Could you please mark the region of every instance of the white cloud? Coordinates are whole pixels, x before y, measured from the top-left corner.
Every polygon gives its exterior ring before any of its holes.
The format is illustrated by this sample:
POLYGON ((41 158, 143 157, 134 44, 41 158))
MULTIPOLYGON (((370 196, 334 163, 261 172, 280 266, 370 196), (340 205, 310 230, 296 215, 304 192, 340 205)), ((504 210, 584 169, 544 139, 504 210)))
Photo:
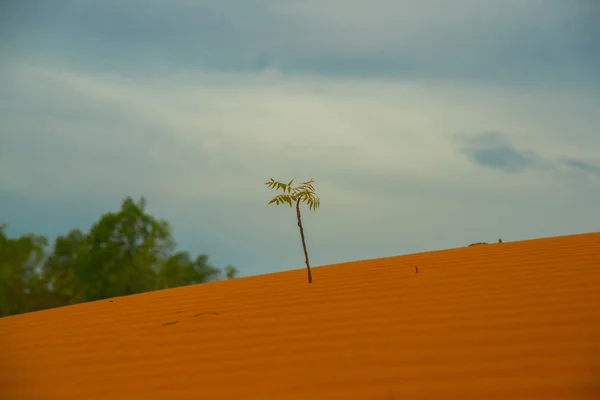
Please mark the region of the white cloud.
POLYGON ((238 251, 242 272, 254 273, 302 265, 293 213, 289 210, 272 210, 265 205, 272 194, 262 185, 270 176, 280 179, 316 177, 323 208, 315 214, 305 212, 307 236, 317 264, 468 244, 472 241, 521 238, 591 230, 598 225, 599 176, 591 174, 577 181, 573 171, 561 174, 556 170, 534 170, 512 175, 476 167, 458 150, 454 135, 497 131, 506 133, 516 148, 530 149, 544 159, 570 158, 600 165, 600 138, 591 131, 599 126, 600 98, 590 93, 550 86, 526 88, 443 81, 327 78, 315 76, 297 76, 271 72, 260 74, 232 74, 197 71, 175 71, 158 79, 100 75, 28 65, 14 65, 8 77, 15 97, 11 113, 2 115, 8 134, 0 138, 0 165, 0 187, 54 207, 64 198, 105 199, 108 212, 123 195, 146 195, 153 211, 166 218, 189 239, 196 227, 208 226, 202 240, 227 241, 228 251, 238 251), (287 264, 274 260, 282 256, 287 264))

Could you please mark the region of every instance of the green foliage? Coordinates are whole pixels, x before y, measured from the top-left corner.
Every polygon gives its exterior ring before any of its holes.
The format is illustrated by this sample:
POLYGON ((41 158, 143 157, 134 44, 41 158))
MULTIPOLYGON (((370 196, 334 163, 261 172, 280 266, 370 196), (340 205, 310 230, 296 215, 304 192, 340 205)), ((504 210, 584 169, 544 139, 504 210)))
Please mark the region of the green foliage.
MULTIPOLYGON (((187 252, 179 252, 169 257, 161 266, 158 275, 159 288, 170 288, 206 282, 218 279, 221 273, 219 269, 212 266, 208 263, 208 257, 205 255, 199 255, 194 262, 187 252)), ((235 275, 228 279, 233 278, 235 275)))
POLYGON ((224 269, 226 279, 231 279, 235 278, 236 275, 237 277, 238 272, 236 268, 231 265, 227 265, 224 269))
POLYGON ((42 260, 44 255, 44 249, 47 244, 47 238, 31 234, 22 236, 16 239, 8 238, 5 232, 6 225, 0 226, 0 316, 9 315, 17 313, 22 309, 28 308, 30 302, 27 295, 30 289, 30 286, 37 287, 37 273, 36 269, 42 260))
POLYGON ((120 211, 103 214, 87 233, 75 229, 63 236, 57 237, 50 251, 45 251, 49 241, 44 237, 31 234, 14 239, 5 235, 6 225, 0 226, 0 317, 48 308, 187 285, 197 284, 220 279, 223 273, 227 279, 234 279, 238 272, 234 267, 229 265, 222 270, 209 264, 207 255, 199 255, 194 261, 188 252, 175 251, 176 244, 172 236, 169 224, 146 213, 144 197, 137 203, 127 197, 122 203, 120 211))
POLYGON ((282 183, 271 178, 265 185, 270 189, 281 190, 283 193, 270 200, 267 205, 275 203, 275 205, 284 204, 288 204, 291 208, 293 201, 296 205, 297 222, 300 232, 303 249, 305 256, 305 261, 308 272, 308 282, 312 284, 312 278, 305 238, 301 219, 300 204, 302 201, 308 205, 310 210, 316 211, 320 205, 320 200, 315 191, 313 184, 315 180, 311 179, 296 187, 292 187, 293 179, 288 183, 282 183))
POLYGON ((320 205, 320 199, 316 196, 314 187, 312 184, 316 181, 313 179, 305 182, 301 182, 301 185, 294 187, 291 186, 295 179, 293 179, 287 184, 277 181, 272 178, 264 184, 270 189, 281 190, 283 193, 277 196, 270 201, 268 205, 274 203, 278 205, 282 203, 288 203, 292 208, 292 202, 296 203, 297 201, 304 202, 308 205, 310 210, 316 211, 320 205))

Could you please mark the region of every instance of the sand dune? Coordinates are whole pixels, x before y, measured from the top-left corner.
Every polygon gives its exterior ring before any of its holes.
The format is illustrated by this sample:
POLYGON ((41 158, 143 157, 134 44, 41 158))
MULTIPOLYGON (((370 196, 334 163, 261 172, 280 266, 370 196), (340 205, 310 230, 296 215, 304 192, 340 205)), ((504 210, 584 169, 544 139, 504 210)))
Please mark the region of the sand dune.
POLYGON ((516 242, 507 242, 318 267, 313 269, 314 284, 307 284, 305 269, 192 286, 94 302, 0 319, 0 392, 2 399, 86 400, 105 399, 310 399, 600 399, 600 232, 516 242))

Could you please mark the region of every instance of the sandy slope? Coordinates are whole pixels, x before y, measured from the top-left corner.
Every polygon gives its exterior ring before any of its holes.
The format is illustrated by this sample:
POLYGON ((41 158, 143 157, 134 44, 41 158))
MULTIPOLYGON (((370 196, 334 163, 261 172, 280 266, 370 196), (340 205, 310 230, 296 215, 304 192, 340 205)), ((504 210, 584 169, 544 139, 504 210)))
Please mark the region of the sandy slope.
POLYGON ((485 245, 313 268, 314 284, 308 285, 304 269, 124 297, 0 319, 0 395, 4 399, 238 399, 600 399, 600 232, 535 240, 485 245))

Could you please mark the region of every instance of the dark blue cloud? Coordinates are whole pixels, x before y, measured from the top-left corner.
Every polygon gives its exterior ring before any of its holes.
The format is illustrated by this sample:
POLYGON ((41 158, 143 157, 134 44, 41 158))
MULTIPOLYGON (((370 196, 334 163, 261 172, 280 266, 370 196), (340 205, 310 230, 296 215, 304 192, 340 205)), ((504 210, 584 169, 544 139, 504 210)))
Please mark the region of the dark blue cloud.
POLYGON ((597 175, 600 175, 600 166, 587 162, 579 160, 570 159, 568 160, 563 160, 562 163, 567 166, 573 169, 581 171, 585 173, 589 173, 597 175))
POLYGON ((544 158, 531 149, 519 149, 510 142, 508 135, 498 132, 489 131, 470 135, 457 135, 456 137, 460 154, 464 155, 474 164, 478 166, 494 169, 504 172, 513 173, 523 172, 527 170, 536 169, 553 170, 561 166, 581 172, 600 175, 600 167, 594 164, 585 161, 572 158, 558 159, 544 158))
MULTIPOLYGON (((163 67, 214 69, 236 71, 249 71, 272 68, 291 73, 313 73, 329 75, 384 76, 413 76, 433 78, 465 78, 483 80, 506 80, 525 82, 536 80, 599 83, 600 55, 596 50, 600 35, 590 15, 591 6, 566 8, 560 2, 550 1, 536 13, 524 17, 516 8, 514 22, 507 24, 510 19, 479 23, 475 13, 466 23, 440 27, 426 9, 419 15, 422 21, 415 21, 419 34, 408 46, 396 46, 396 42, 411 42, 394 28, 385 40, 356 44, 347 39, 346 46, 322 47, 331 33, 326 31, 320 36, 312 32, 319 27, 310 25, 310 21, 292 18, 273 12, 268 1, 244 0, 216 3, 211 2, 153 1, 107 2, 63 0, 52 2, 25 0, 13 6, 4 29, 6 36, 4 43, 14 57, 34 59, 51 59, 89 70, 117 71, 150 70, 163 67), (347 51, 351 47, 360 49, 356 51, 347 51)), ((375 29, 372 25, 347 28, 362 31, 367 38, 375 29)), ((333 42, 344 41, 343 32, 333 42)), ((402 7, 395 6, 391 13, 402 7)), ((340 10, 341 19, 345 10, 340 10)))
POLYGON ((520 172, 536 167, 537 156, 531 151, 517 149, 508 141, 507 136, 497 132, 485 132, 476 135, 466 136, 462 136, 460 150, 468 159, 476 165, 511 173, 520 172))
POLYGON ((465 149, 465 153, 474 164, 485 166, 507 172, 521 172, 532 167, 533 165, 533 160, 515 149, 507 147, 498 147, 494 148, 472 149, 465 149))

